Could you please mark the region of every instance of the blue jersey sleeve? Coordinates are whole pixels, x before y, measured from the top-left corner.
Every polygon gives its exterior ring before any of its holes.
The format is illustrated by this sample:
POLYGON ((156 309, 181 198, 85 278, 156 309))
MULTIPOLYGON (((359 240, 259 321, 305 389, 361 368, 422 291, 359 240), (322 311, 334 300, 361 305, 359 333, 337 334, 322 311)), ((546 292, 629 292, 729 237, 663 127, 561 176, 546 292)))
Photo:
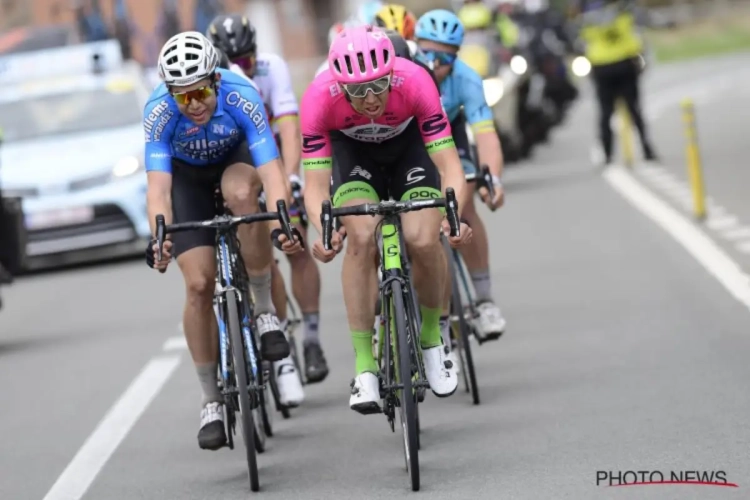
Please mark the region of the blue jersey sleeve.
POLYGON ((479 133, 489 131, 494 131, 494 121, 492 112, 485 99, 483 83, 482 78, 471 68, 461 61, 456 61, 454 71, 458 70, 460 81, 461 102, 467 122, 471 125, 475 133, 479 133))
POLYGON ((159 171, 171 173, 171 167, 172 151, 171 142, 179 116, 179 112, 167 93, 166 88, 162 85, 155 90, 144 109, 143 123, 145 135, 145 171, 159 171))
POLYGON ((279 152, 263 101, 257 90, 250 85, 243 82, 231 82, 232 75, 226 78, 222 72, 222 84, 226 86, 223 94, 223 108, 234 120, 244 132, 249 150, 255 166, 259 167, 280 157, 279 152))

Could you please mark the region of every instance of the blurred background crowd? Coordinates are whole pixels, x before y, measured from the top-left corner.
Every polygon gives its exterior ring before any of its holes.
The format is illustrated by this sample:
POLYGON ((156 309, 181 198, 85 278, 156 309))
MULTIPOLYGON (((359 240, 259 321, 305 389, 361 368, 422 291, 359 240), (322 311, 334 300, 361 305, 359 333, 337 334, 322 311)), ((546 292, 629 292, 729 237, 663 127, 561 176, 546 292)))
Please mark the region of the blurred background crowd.
MULTIPOLYGON (((0 54, 115 38, 120 41, 125 58, 132 58, 147 67, 154 65, 161 44, 172 35, 180 31, 191 29, 204 32, 212 17, 221 12, 245 12, 258 28, 261 50, 282 54, 292 64, 294 72, 303 77, 313 72, 327 48, 327 33, 332 24, 353 14, 364 0, 82 0, 0 0, 0 54)), ((732 11, 737 3, 747 3, 746 0, 638 0, 640 5, 648 7, 657 27, 672 27, 732 11)), ((456 0, 403 0, 404 4, 418 15, 430 9, 455 7, 456 0)), ((575 16, 580 0, 549 0, 549 7, 569 17, 575 16)), ((539 4, 541 0, 519 0, 519 4, 539 4)))

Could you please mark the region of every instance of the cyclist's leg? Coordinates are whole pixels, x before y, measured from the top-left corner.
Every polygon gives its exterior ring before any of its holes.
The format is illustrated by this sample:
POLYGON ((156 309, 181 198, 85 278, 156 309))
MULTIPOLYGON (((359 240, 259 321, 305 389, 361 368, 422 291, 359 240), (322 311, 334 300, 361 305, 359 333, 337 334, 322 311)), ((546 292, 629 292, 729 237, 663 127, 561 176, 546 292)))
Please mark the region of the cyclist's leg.
MULTIPOLYGON (((291 267, 292 289, 293 296, 299 305, 303 318, 304 337, 303 348, 306 377, 309 383, 320 382, 325 379, 329 372, 327 363, 319 340, 319 305, 321 281, 320 273, 311 253, 310 246, 306 245, 304 251, 287 256, 291 267)), ((307 243, 307 232, 299 221, 294 224, 307 243)), ((293 202, 293 209, 290 214, 294 219, 299 219, 299 209, 293 202)))
MULTIPOLYGON (((196 369, 203 394, 200 429, 198 435, 199 447, 206 449, 218 449, 226 443, 222 405, 223 399, 217 387, 218 349, 218 330, 213 308, 216 268, 213 232, 207 229, 177 233, 170 235, 174 245, 173 252, 184 279, 186 290, 186 300, 183 316, 183 331, 196 369)), ((175 223, 211 219, 214 214, 214 194, 211 179, 189 178, 189 167, 173 161, 173 178, 172 193, 173 219, 175 223)))
POLYGON ((505 331, 506 323, 500 309, 494 302, 491 278, 489 266, 489 244, 487 232, 484 223, 477 213, 473 197, 462 209, 463 216, 472 228, 472 241, 460 250, 470 275, 475 292, 475 299, 479 316, 474 320, 475 328, 479 330, 480 335, 497 337, 505 331))
MULTIPOLYGON (((346 247, 342 267, 342 283, 345 304, 355 355, 355 375, 350 398, 350 408, 363 414, 379 412, 379 386, 377 377, 378 367, 372 351, 372 327, 374 319, 373 305, 377 295, 377 273, 373 263, 377 252, 374 236, 380 218, 374 217, 343 217, 342 221, 347 233, 346 247)), ((334 160, 333 206, 346 206, 379 201, 388 195, 381 170, 373 161, 374 148, 369 145, 333 134, 334 160)))
MULTIPOLYGON (((272 280, 271 284, 272 302, 282 330, 284 330, 284 326, 287 319, 287 301, 284 278, 279 269, 275 258, 271 265, 272 280)), ((265 195, 262 188, 258 195, 259 208, 260 212, 267 212, 265 200, 265 195)))
MULTIPOLYGON (((460 207, 464 207, 473 198, 474 192, 474 182, 477 170, 471 156, 471 147, 466 130, 466 125, 463 113, 460 113, 451 123, 451 128, 456 148, 469 184, 469 188, 464 191, 462 198, 458 203, 460 207)), ((452 281, 453 277, 447 274, 444 288, 443 303, 443 311, 441 317, 441 333, 445 344, 450 346, 450 340, 449 323, 448 319, 450 311, 450 300, 452 292, 452 281)))
POLYGON ((461 113, 453 125, 454 137, 466 176, 471 188, 464 191, 468 194, 463 201, 462 214, 472 228, 472 241, 460 251, 466 263, 475 291, 475 296, 479 317, 473 320, 475 328, 481 336, 500 336, 505 330, 505 321, 499 308, 495 305, 491 283, 491 276, 489 266, 489 242, 485 224, 476 211, 474 189, 476 184, 477 162, 472 156, 464 117, 461 113))
MULTIPOLYGON (((271 361, 278 361, 290 355, 290 348, 282 331, 272 302, 271 285, 271 264, 273 260, 273 252, 268 225, 260 223, 240 225, 237 230, 241 253, 247 270, 250 288, 254 298, 256 322, 261 338, 261 353, 264 358, 271 361)), ((259 175, 252 165, 247 148, 241 144, 240 148, 244 150, 231 160, 221 179, 222 193, 229 209, 235 214, 259 213, 258 193, 261 189, 262 183, 259 175)))
MULTIPOLYGON (((437 209, 428 209, 403 214, 401 218, 405 242, 411 259, 413 283, 419 299, 422 322, 420 337, 426 376, 433 392, 438 396, 444 397, 453 394, 458 386, 455 369, 444 348, 440 328, 440 318, 443 311, 444 288, 447 275, 446 257, 439 232, 443 214, 437 209)), ((403 200, 436 197, 441 197, 439 173, 419 138, 419 133, 416 127, 403 133, 406 144, 402 154, 395 166, 390 182, 389 190, 394 199, 403 200)))
MULTIPOLYGON (((279 401, 282 405, 292 407, 298 406, 304 399, 304 391, 297 373, 296 366, 290 354, 281 360, 275 361, 273 365, 279 396, 279 401)), ((286 331, 287 312, 288 307, 285 282, 275 258, 271 261, 271 287, 272 301, 277 313, 281 330, 286 331)), ((264 194, 261 190, 259 197, 259 208, 262 213, 267 211, 264 194)))

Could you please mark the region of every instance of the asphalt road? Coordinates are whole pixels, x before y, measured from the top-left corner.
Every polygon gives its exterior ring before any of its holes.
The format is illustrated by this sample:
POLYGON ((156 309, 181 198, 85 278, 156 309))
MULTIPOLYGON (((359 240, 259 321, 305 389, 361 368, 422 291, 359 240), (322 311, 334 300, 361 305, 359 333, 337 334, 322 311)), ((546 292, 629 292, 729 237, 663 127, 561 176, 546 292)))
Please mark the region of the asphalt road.
MULTIPOLYGON (((687 252, 612 190, 588 160, 593 126, 590 106, 582 104, 549 146, 539 150, 531 165, 507 171, 508 206, 490 218, 494 291, 510 324, 505 338, 475 349, 483 404, 474 408, 465 392, 442 401, 430 396, 422 409, 422 492, 435 499, 746 498, 750 471, 750 393, 746 388, 750 373, 750 315, 687 252), (616 488, 595 485, 598 470, 722 470, 739 489, 687 485, 616 488)), ((138 261, 29 276, 3 292, 6 306, 0 315, 0 376, 4 406, 0 416, 0 499, 42 499, 101 420, 151 358, 163 355, 163 343, 178 334, 183 290, 176 268, 161 277, 138 261)), ((340 261, 324 266, 322 336, 332 371, 325 383, 308 387, 306 403, 288 421, 276 420, 276 434, 259 463, 263 499, 411 498, 399 434, 392 434, 381 416, 361 416, 346 408, 353 363, 339 281, 340 261)), ((99 500, 245 498, 249 493, 242 451, 204 452, 196 446, 199 400, 197 379, 184 350, 181 363, 99 473, 84 498, 99 500)), ((670 141, 680 140, 676 128, 670 141)))

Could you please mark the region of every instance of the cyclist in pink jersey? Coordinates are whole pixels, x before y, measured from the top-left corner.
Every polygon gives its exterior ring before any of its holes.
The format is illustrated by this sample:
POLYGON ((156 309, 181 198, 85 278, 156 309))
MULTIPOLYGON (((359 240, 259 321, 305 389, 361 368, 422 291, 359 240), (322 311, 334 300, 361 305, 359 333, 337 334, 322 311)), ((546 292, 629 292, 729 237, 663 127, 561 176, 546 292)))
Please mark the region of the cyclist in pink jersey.
MULTIPOLYGON (((393 198, 397 200, 442 197, 441 187, 453 187, 459 200, 466 187, 464 173, 436 87, 429 73, 418 65, 395 55, 393 44, 382 30, 367 26, 344 29, 336 38, 329 51, 329 69, 318 76, 304 93, 301 107, 302 155, 307 187, 305 200, 310 220, 321 233, 320 218, 322 202, 332 196, 333 206, 347 206, 393 198)), ((348 242, 343 264, 342 281, 348 318, 356 359, 356 372, 350 399, 350 408, 364 414, 379 412, 378 366, 372 352, 372 329, 377 288, 375 231, 379 218, 343 217, 343 228, 348 242)), ((450 396, 457 388, 456 369, 448 359, 442 341, 439 324, 443 284, 447 277, 445 254, 439 239, 442 216, 439 210, 432 209, 402 214, 404 236, 412 262, 413 279, 419 297, 422 319, 421 343, 426 375, 433 393, 441 397, 450 396)), ((342 247, 341 234, 333 234, 333 250, 325 251, 319 239, 313 246, 313 255, 324 263, 332 260, 342 247)), ((471 240, 471 230, 463 223, 459 237, 450 239, 451 245, 458 246, 471 240)))

